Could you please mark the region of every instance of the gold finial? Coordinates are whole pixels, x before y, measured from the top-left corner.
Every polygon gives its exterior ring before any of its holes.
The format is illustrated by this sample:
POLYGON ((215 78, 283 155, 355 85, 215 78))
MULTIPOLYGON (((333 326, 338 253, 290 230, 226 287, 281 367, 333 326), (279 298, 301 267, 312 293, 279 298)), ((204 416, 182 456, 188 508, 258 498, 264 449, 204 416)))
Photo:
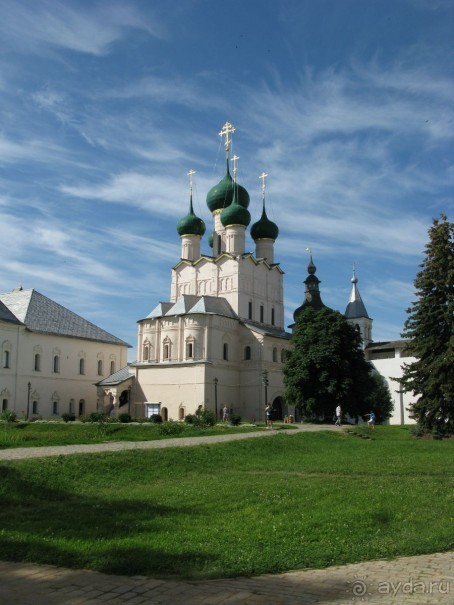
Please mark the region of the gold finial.
POLYGON ((268 175, 267 173, 263 172, 262 173, 259 177, 262 181, 262 187, 261 185, 262 191, 262 197, 264 200, 265 196, 265 180, 268 175))
POLYGON ((223 127, 219 134, 222 137, 224 137, 224 143, 227 157, 228 157, 229 147, 230 149, 231 138, 229 135, 234 134, 232 133, 236 130, 232 124, 228 122, 226 122, 223 127))
POLYGON ((233 167, 233 171, 234 181, 236 181, 237 165, 237 160, 240 159, 239 156, 235 155, 232 157, 233 167))
POLYGON ((191 195, 192 195, 193 183, 193 176, 196 172, 195 171, 191 169, 187 174, 189 176, 190 190, 191 195))

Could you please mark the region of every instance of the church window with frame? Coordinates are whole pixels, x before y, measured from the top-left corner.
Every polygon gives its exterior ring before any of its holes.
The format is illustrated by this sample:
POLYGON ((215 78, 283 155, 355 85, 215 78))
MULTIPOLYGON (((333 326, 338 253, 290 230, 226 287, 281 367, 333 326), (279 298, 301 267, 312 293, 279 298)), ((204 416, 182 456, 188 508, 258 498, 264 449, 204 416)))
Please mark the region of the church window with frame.
POLYGON ((114 374, 115 372, 115 362, 116 361, 112 360, 110 362, 110 375, 114 374))
POLYGON ((80 375, 84 375, 85 373, 85 360, 84 358, 80 358, 79 361, 79 373, 80 375))
POLYGON ((272 358, 273 362, 277 362, 278 360, 278 356, 277 349, 275 346, 272 351, 272 358))
POLYGON ((186 359, 193 359, 194 357, 194 340, 192 339, 188 339, 186 342, 186 359))
POLYGON ((4 350, 3 353, 3 368, 5 369, 9 369, 10 367, 10 351, 8 350, 4 350))
POLYGON ((229 356, 228 343, 224 342, 223 345, 223 360, 228 361, 229 356))
POLYGON ((97 364, 97 373, 99 376, 103 375, 103 361, 102 359, 98 359, 97 364))
POLYGON ((54 355, 53 358, 53 372, 56 373, 60 373, 60 356, 58 355, 54 355))
POLYGON ((34 358, 34 371, 41 371, 41 357, 40 353, 35 353, 34 358))
POLYGON ((251 348, 249 345, 245 347, 244 352, 244 360, 251 360, 252 356, 251 355, 251 348))
POLYGON ((253 318, 253 310, 252 301, 249 301, 248 304, 248 319, 252 320, 253 318))
POLYGON ((166 337, 163 342, 163 360, 171 361, 171 343, 170 338, 166 337))
POLYGON ((143 361, 148 361, 150 356, 150 346, 148 341, 145 341, 144 345, 143 346, 143 361))
POLYGON ((58 403, 57 401, 53 401, 52 411, 53 415, 58 415, 58 403))
POLYGON ((37 415, 38 413, 38 401, 34 400, 32 403, 32 413, 33 415, 37 415))

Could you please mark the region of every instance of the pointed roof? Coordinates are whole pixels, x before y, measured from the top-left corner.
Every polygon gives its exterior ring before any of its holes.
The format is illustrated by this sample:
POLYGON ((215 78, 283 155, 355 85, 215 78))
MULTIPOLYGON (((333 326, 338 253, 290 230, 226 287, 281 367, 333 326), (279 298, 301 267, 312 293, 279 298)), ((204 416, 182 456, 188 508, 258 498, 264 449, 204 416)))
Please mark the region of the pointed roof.
POLYGON ((214 314, 239 319, 226 299, 220 297, 212 296, 183 295, 174 303, 161 303, 148 315, 146 319, 155 319, 166 316, 168 317, 172 316, 190 314, 214 314))
POLYGON ((310 260, 307 268, 308 276, 304 282, 305 284, 305 298, 303 304, 294 311, 294 320, 296 321, 298 316, 304 308, 309 306, 317 310, 319 310, 326 307, 322 301, 319 289, 320 280, 316 276, 316 267, 310 254, 310 260))
POLYGON ((71 337, 131 347, 127 343, 107 332, 33 289, 24 289, 20 287, 10 292, 0 295, 0 300, 17 319, 24 324, 29 331, 47 334, 71 337))
POLYGON ((352 284, 352 288, 349 301, 347 305, 346 310, 344 315, 348 319, 366 318, 370 319, 360 294, 357 286, 358 280, 356 276, 355 269, 353 269, 353 276, 351 280, 352 284))

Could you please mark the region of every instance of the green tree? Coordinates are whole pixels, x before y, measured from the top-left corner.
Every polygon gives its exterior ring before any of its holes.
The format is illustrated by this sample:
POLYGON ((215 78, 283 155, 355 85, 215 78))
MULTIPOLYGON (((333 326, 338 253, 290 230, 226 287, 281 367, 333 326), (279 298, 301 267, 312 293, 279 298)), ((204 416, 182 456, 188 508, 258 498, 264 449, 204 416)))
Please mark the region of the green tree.
POLYGON ((324 416, 332 417, 337 405, 340 404, 344 412, 354 417, 363 415, 368 412, 367 397, 374 388, 370 372, 371 366, 365 359, 361 346, 362 340, 358 329, 350 324, 341 313, 325 307, 317 310, 309 306, 301 310, 298 316, 292 338, 293 347, 287 356, 283 369, 286 401, 292 405, 296 405, 304 417, 324 416))
POLYGON ((433 224, 429 231, 429 241, 426 247, 426 254, 414 283, 416 290, 417 299, 407 311, 408 315, 402 337, 409 339, 408 353, 416 358, 416 362, 403 365, 402 389, 407 392, 413 392, 418 398, 411 408, 411 417, 416 419, 423 432, 454 433, 454 337, 453 333, 454 315, 454 224, 449 222, 443 213, 439 219, 434 219, 433 224))
POLYGON ((368 412, 373 411, 375 414, 377 423, 381 423, 388 419, 391 416, 394 409, 394 404, 388 384, 385 379, 380 373, 373 371, 371 375, 372 384, 372 388, 366 399, 368 407, 368 412))

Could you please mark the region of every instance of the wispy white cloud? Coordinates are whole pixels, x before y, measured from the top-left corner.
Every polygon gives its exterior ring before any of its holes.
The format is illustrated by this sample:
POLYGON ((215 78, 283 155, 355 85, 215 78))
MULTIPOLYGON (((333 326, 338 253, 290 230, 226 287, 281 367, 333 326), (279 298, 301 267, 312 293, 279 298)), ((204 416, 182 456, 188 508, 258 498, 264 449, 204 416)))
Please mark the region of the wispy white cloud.
POLYGON ((86 11, 82 11, 77 6, 55 0, 42 0, 32 3, 20 0, 3 0, 0 11, 0 27, 6 41, 14 40, 14 45, 28 51, 38 51, 40 47, 57 47, 88 54, 99 55, 107 53, 111 45, 125 35, 127 28, 140 29, 155 37, 161 37, 165 34, 162 26, 154 19, 146 19, 133 6, 114 2, 104 5, 96 4, 86 11))

